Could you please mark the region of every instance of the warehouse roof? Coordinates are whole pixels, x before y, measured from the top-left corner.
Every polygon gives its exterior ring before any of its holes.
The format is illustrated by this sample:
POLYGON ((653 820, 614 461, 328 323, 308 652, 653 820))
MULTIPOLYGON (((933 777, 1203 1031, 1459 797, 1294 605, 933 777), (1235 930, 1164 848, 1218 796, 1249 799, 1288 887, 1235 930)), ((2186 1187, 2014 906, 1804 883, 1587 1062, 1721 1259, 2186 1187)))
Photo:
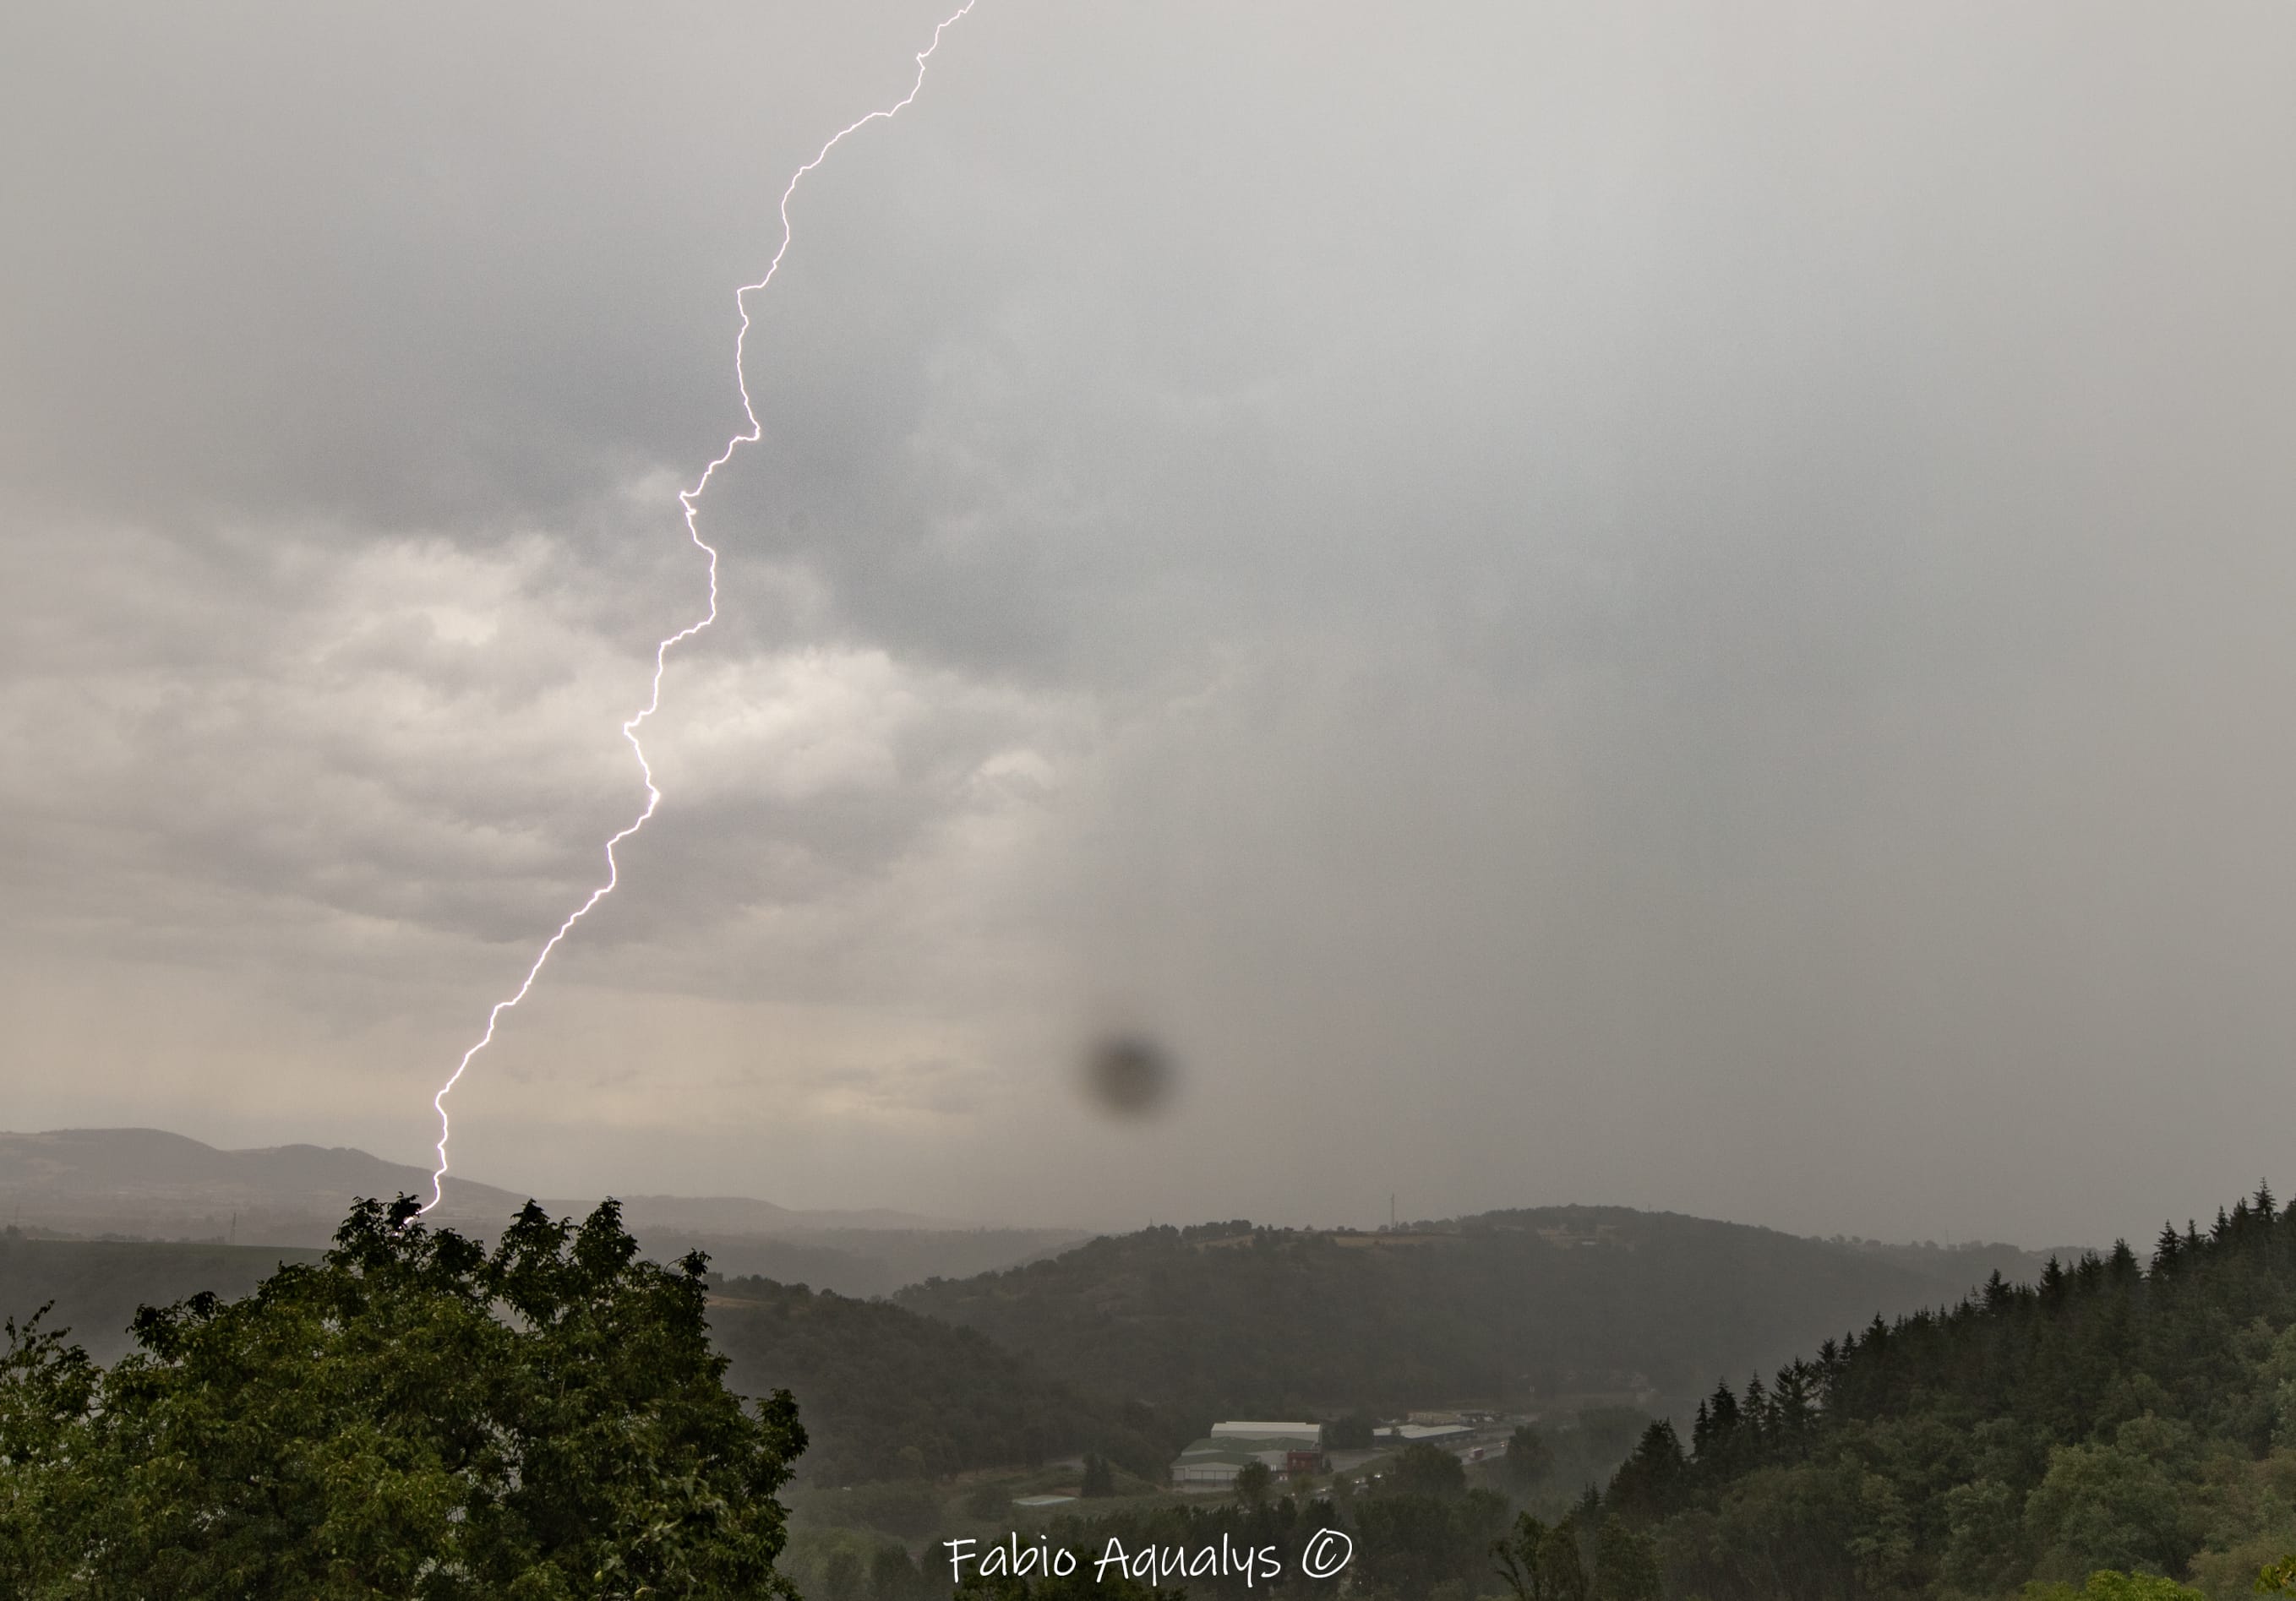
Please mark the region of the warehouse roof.
POLYGON ((1320 1425, 1310 1422, 1232 1421, 1215 1423, 1210 1433, 1215 1438, 1244 1437, 1262 1439, 1304 1439, 1310 1442, 1321 1441, 1320 1425))

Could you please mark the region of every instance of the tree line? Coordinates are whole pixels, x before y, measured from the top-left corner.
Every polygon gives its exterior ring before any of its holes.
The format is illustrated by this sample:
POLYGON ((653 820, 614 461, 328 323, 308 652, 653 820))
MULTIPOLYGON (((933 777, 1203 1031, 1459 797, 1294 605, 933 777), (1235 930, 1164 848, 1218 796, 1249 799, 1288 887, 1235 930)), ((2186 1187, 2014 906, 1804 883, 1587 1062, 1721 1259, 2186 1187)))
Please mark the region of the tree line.
POLYGON ((2126 1243, 2048 1264, 2035 1284, 2010 1284, 1997 1273, 1955 1305, 1871 1323, 1738 1388, 1722 1383, 1698 1406, 1686 1443, 1670 1423, 1653 1423, 1599 1499, 1600 1514, 1652 1537, 1671 1593, 1727 1601, 1741 1597, 1991 1597, 2122 1576, 2223 1596, 2249 1593, 2261 1565, 2296 1546, 2296 1219, 2262 1186, 2202 1228, 2164 1226, 2146 1261, 2126 1243))

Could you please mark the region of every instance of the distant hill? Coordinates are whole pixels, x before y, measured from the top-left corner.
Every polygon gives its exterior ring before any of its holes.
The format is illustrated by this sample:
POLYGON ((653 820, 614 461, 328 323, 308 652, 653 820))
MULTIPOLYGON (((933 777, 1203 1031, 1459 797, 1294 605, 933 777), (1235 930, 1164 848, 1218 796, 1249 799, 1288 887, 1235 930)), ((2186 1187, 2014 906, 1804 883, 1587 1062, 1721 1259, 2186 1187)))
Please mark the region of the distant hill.
POLYGON ((1896 1243, 1837 1236, 1822 1242, 1897 1263, 1923 1278, 1964 1286, 1980 1283, 1997 1271, 2013 1283, 2038 1278, 2051 1254, 2063 1260, 2076 1259, 2085 1247, 2061 1246, 2033 1251, 2002 1243, 1974 1243, 1943 1246, 1933 1242, 1896 1243))
MULTIPOLYGON (((157 1129, 109 1129, 0 1134, 0 1222, 77 1236, 209 1241, 306 1247, 324 1246, 355 1197, 430 1193, 430 1172, 351 1148, 299 1145, 230 1151, 157 1129)), ((664 1260, 702 1248, 724 1271, 767 1275, 860 1295, 886 1295, 907 1282, 933 1275, 966 1275, 1034 1259, 1084 1238, 1075 1230, 993 1228, 893 1211, 800 1211, 750 1197, 621 1197, 626 1224, 649 1254, 664 1260)), ((521 1193, 450 1175, 433 1221, 489 1238, 529 1197, 521 1193)), ((595 1203, 589 1198, 543 1200, 554 1215, 582 1214, 595 1203)))
POLYGON ((882 1302, 865 1302, 753 1278, 723 1280, 710 1296, 712 1341, 732 1360, 726 1383, 742 1394, 791 1389, 811 1441, 800 1471, 811 1483, 838 1485, 888 1479, 939 1477, 975 1468, 1027 1466, 1087 1449, 1099 1450, 1147 1474, 1159 1474, 1172 1446, 1164 1434, 1120 1420, 1118 1409, 1086 1400, 1045 1375, 1038 1364, 1007 1352, 975 1331, 951 1327, 882 1302))
POLYGON ((712 1270, 732 1277, 757 1277, 861 1299, 890 1296, 905 1286, 934 1277, 969 1276, 1050 1256, 1078 1243, 1084 1237, 1072 1231, 987 1228, 965 1230, 839 1229, 774 1237, 688 1233, 642 1220, 631 1229, 651 1255, 669 1260, 695 1248, 707 1254, 712 1270))
POLYGON ((1540 1408, 1627 1400, 1656 1409, 1685 1404, 1723 1376, 1767 1369, 1797 1351, 1872 1320, 1956 1300, 2013 1249, 1876 1250, 1674 1214, 1603 1206, 1505 1212, 1378 1233, 1279 1230, 1232 1223, 1101 1238, 1053 1259, 960 1281, 926 1281, 900 1293, 902 1306, 980 1331, 1090 1396, 1141 1401, 1182 1411, 1278 1417, 1484 1403, 1540 1408))
MULTIPOLYGON (((801 1283, 739 1274, 718 1279, 709 1314, 734 1387, 750 1394, 791 1388, 814 1441, 803 1473, 816 1485, 932 1476, 1098 1450, 1152 1478, 1175 1448, 1220 1416, 1325 1417, 1491 1400, 1555 1412, 1629 1401, 1654 1409, 1883 1315, 1959 1299, 1987 1254, 1915 1249, 1908 1268, 1893 1253, 1677 1216, 1614 1209, 1564 1208, 1495 1214, 1379 1234, 1267 1230, 1238 1222, 1106 1238, 1024 1267, 917 1284, 891 1304, 809 1289, 829 1254, 792 1237, 731 1242, 805 1270, 801 1283)), ((242 1295, 278 1262, 315 1254, 277 1246, 0 1238, 0 1313, 23 1317, 45 1301, 100 1360, 120 1355, 135 1305, 173 1302, 202 1289, 242 1295)), ((996 1231, 859 1231, 905 1249, 996 1249, 996 1231)))
MULTIPOLYGON (((324 1246, 356 1197, 429 1192, 429 1172, 350 1148, 296 1145, 250 1150, 222 1150, 178 1134, 152 1129, 106 1129, 0 1134, 0 1221, 81 1235, 116 1235, 167 1239, 194 1238, 308 1246, 324 1246)), ((447 1207, 499 1221, 512 1214, 526 1197, 460 1179, 449 1179, 447 1207)))
POLYGON ((721 1236, 816 1234, 827 1231, 972 1232, 980 1227, 972 1223, 881 1208, 855 1210, 795 1210, 746 1197, 696 1197, 639 1194, 621 1197, 627 1217, 641 1219, 651 1227, 721 1236))

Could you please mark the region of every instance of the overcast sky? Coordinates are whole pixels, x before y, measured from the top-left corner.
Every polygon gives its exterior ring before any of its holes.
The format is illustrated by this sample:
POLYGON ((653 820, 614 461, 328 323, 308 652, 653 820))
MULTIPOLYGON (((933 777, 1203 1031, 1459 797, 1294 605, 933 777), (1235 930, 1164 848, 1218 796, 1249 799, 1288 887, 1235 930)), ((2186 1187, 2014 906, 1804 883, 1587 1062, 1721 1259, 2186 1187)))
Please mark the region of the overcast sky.
MULTIPOLYGON (((2296 108, 2288 7, 1372 4, 979 0, 901 117, 857 134, 800 187, 783 274, 755 304, 747 377, 766 434, 713 484, 701 521, 724 552, 722 620, 674 657, 649 742, 667 798, 586 920, 456 1093, 458 1171, 542 1193, 668 1190, 1103 1226, 1233 1216, 1332 1223, 1576 1199, 1676 1209, 1816 1233, 2100 1243, 2279 1182, 2296 1073, 2296 108), (1150 1030, 1181 1066, 1162 1117, 1111 1122, 1078 1091, 1083 1043, 1111 1026, 1150 1030)), ((785 179, 838 126, 901 96, 947 1, 740 5, 29 6, 0 26, 0 1033, 11 1128, 152 1123, 233 1146, 307 1139, 421 1158, 434 1088, 596 875, 642 793, 616 724, 644 700, 653 641, 697 614, 703 578, 674 499, 737 427, 732 290, 771 258, 785 179)))

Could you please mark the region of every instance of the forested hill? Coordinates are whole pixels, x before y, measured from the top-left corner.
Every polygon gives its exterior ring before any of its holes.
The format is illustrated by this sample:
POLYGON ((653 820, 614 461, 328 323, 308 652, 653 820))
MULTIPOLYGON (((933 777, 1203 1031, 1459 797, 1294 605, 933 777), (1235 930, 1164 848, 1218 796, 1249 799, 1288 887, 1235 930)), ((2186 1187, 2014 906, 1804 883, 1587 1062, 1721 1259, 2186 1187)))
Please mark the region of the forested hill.
POLYGON ((2260 1564, 2296 1548, 2296 1220, 2263 1188, 2202 1230, 2165 1229, 2145 1261, 2125 1245, 2052 1266, 2033 1287, 1995 1281, 1949 1311, 1872 1323, 1740 1392, 1718 1387, 1701 1408, 1687 1444, 1656 1425, 1603 1499, 1604 1514, 1655 1530, 1671 1593, 1711 1597, 2005 1597, 2032 1579, 2075 1584, 2095 1570, 2140 1570, 2191 1579, 2210 1596, 2246 1596, 2260 1564))
POLYGON ((981 1331, 1090 1394, 1234 1416, 1317 1415, 1482 1402, 1520 1406, 1599 1394, 1688 1401, 1720 1374, 1764 1369, 1833 1331, 1960 1297, 1983 1272, 1964 1252, 1913 1253, 1934 1272, 1890 1254, 1734 1224, 1620 1208, 1570 1207, 1505 1212, 1375 1233, 1280 1230, 1233 1222, 1101 1238, 1050 1260, 958 1281, 932 1280, 901 1292, 901 1305, 981 1331))
POLYGON ((975 1331, 948 1327, 882 1301, 864 1301, 751 1278, 736 1278, 714 1287, 709 1313, 713 1344, 731 1360, 726 1382, 738 1393, 758 1396, 784 1387, 794 1394, 811 1442, 800 1470, 809 1483, 834 1486, 882 1479, 939 1477, 974 1468, 1021 1466, 1086 1450, 1098 1450, 1151 1477, 1186 1433, 1078 1396, 1028 1360, 1007 1352, 975 1331))

